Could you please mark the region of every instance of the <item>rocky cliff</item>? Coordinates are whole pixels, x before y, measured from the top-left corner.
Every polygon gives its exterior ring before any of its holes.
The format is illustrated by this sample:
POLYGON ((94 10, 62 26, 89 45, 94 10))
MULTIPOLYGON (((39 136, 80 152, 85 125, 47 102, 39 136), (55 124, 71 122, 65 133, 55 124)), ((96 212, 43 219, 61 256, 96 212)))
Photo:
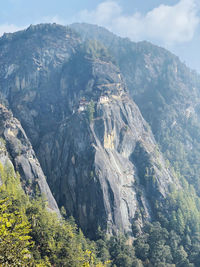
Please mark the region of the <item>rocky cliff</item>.
POLYGON ((12 113, 5 108, 4 106, 0 105, 0 134, 1 138, 0 151, 0 161, 2 165, 13 168, 15 172, 19 172, 21 179, 22 186, 26 193, 31 197, 35 196, 37 189, 44 196, 47 201, 48 205, 46 206, 52 211, 56 211, 59 215, 59 210, 56 202, 51 192, 47 183, 39 162, 36 157, 31 145, 20 123, 17 119, 13 117, 12 113))
POLYGON ((71 115, 62 122, 53 137, 45 137, 38 152, 41 163, 47 173, 50 184, 54 191, 58 202, 60 206, 65 206, 68 212, 76 217, 83 230, 94 233, 98 226, 112 230, 121 230, 130 233, 135 213, 143 209, 143 220, 150 219, 152 215, 149 199, 153 200, 152 196, 160 200, 168 193, 168 186, 172 179, 163 159, 160 155, 152 134, 134 102, 131 101, 126 92, 124 82, 118 70, 112 63, 103 61, 84 58, 84 66, 88 65, 88 69, 84 68, 84 75, 86 84, 83 88, 77 81, 80 76, 80 64, 73 69, 73 78, 68 74, 68 65, 63 73, 61 90, 76 92, 76 98, 80 95, 71 115), (149 178, 145 176, 149 170, 149 178), (67 88, 70 83, 71 87, 67 88))
POLYGON ((200 76, 194 71, 193 71, 180 61, 178 57, 166 50, 146 42, 135 43, 126 38, 121 38, 101 27, 87 24, 74 24, 70 26, 80 33, 83 40, 92 39, 100 40, 107 48, 109 52, 115 59, 126 81, 129 93, 138 106, 144 118, 150 125, 155 138, 165 156, 170 162, 177 172, 179 172, 186 178, 188 182, 194 186, 198 194, 200 194, 200 184, 199 175, 200 169, 199 165, 200 149, 199 141, 200 119, 199 107, 200 93, 200 76))
MULTIPOLYGON (((154 218, 155 201, 159 201, 161 206, 168 193, 168 188, 171 183, 179 186, 160 152, 150 128, 143 118, 137 106, 130 97, 123 77, 119 69, 109 57, 106 49, 96 42, 85 44, 80 39, 71 29, 53 24, 54 25, 44 25, 30 26, 26 31, 2 36, 0 40, 0 80, 1 102, 9 108, 21 123, 31 143, 44 172, 47 178, 48 183, 59 206, 65 206, 68 215, 73 215, 80 226, 89 236, 94 237, 98 226, 111 233, 120 231, 131 234, 133 221, 137 221, 138 225, 154 218)), ((26 142, 26 146, 20 145, 21 154, 18 154, 16 145, 12 146, 13 138, 18 138, 19 130, 11 131, 11 140, 9 134, 4 136, 9 142, 13 163, 18 169, 22 169, 22 177, 31 177, 26 179, 35 180, 40 175, 35 173, 28 155, 24 159, 24 154, 31 153, 42 177, 44 177, 31 146, 22 129, 19 131, 26 142)))

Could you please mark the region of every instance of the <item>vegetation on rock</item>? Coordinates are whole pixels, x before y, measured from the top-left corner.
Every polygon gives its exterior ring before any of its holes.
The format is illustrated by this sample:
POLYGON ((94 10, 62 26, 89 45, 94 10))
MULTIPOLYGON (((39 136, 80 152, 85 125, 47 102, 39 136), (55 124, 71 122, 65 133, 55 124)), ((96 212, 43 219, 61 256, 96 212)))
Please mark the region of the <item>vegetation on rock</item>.
POLYGON ((86 239, 81 231, 77 227, 72 219, 67 220, 58 218, 57 214, 48 211, 45 199, 41 196, 39 196, 35 199, 29 199, 25 194, 20 185, 20 177, 16 174, 11 166, 7 166, 3 167, 0 163, 0 176, 3 181, 3 184, 0 189, 0 264, 7 266, 51 266, 88 267, 93 266, 100 267, 107 266, 107 263, 104 264, 100 262, 96 255, 96 248, 95 243, 86 239))
MULTIPOLYGON (((100 39, 104 44, 94 40, 89 41, 86 35, 83 42, 69 28, 53 25, 38 25, 13 35, 5 36, 0 39, 1 49, 1 88, 0 102, 9 106, 19 120, 23 122, 24 130, 14 117, 1 106, 0 122, 1 126, 1 135, 7 138, 8 144, 0 137, 0 151, 5 166, 0 164, 0 178, 2 182, 0 193, 0 264, 14 266, 40 266, 99 267, 103 266, 122 267, 175 267, 200 267, 200 163, 200 119, 199 115, 200 79, 198 75, 191 71, 174 56, 165 50, 144 42, 136 44, 127 39, 119 38, 101 28, 97 31, 94 25, 89 32, 89 38, 100 39), (40 164, 60 206, 64 205, 68 209, 64 219, 49 211, 50 203, 38 192, 36 197, 38 183, 50 195, 50 191, 46 183, 42 183, 43 174, 40 164), (78 223, 88 235, 92 233, 96 241, 89 241, 68 214, 75 214, 78 223), (130 100, 120 70, 126 80, 129 92, 139 108, 130 100), (99 101, 100 97, 109 95, 109 101, 99 101), (23 178, 15 172, 14 167, 22 172, 23 178), (25 187, 26 192, 30 191, 29 198, 22 189, 21 184, 25 187), (113 235, 106 235, 107 226, 113 235), (104 227, 95 233, 99 225, 104 227), (36 151, 39 162, 32 150, 36 151), (114 64, 113 56, 119 67, 114 64), (121 228, 127 235, 120 233, 121 228)), ((81 27, 82 35, 89 26, 81 27)))

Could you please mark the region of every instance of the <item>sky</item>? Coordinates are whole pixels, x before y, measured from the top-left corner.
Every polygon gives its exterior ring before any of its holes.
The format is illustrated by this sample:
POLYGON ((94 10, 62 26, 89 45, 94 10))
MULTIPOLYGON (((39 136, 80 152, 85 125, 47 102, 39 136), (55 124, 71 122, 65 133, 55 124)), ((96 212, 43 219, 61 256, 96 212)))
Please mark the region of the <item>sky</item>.
POLYGON ((123 37, 127 37, 134 41, 139 41, 146 40, 158 45, 166 48, 175 54, 190 67, 196 70, 200 73, 200 1, 198 0, 106 0, 102 1, 92 0, 28 0, 0 0, 0 36, 5 32, 12 32, 26 28, 31 24, 35 24, 47 22, 68 25, 74 22, 85 22, 99 25, 105 27, 116 34, 123 37))

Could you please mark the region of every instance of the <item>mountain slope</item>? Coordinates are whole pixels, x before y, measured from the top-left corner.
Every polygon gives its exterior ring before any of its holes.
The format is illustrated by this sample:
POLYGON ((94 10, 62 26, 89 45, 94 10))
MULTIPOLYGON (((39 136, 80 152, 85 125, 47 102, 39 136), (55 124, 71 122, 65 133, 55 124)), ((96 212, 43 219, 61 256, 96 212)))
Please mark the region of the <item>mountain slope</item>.
POLYGON ((163 152, 177 172, 182 174, 195 188, 199 195, 200 192, 200 181, 199 177, 200 167, 199 163, 200 149, 199 140, 200 118, 199 111, 200 89, 200 76, 196 73, 188 68, 174 55, 162 48, 153 45, 147 42, 134 43, 127 39, 121 38, 116 36, 105 29, 97 26, 86 24, 74 24, 70 26, 81 34, 83 39, 95 39, 101 41, 108 49, 110 53, 115 59, 125 79, 130 94, 140 109, 143 116, 150 126, 157 142, 163 152))
POLYGON ((7 168, 11 168, 20 174, 21 178, 22 186, 25 191, 29 196, 33 198, 36 194, 37 189, 45 197, 48 203, 47 207, 51 210, 57 212, 59 215, 59 210, 56 202, 52 195, 42 170, 33 150, 31 145, 24 131, 21 126, 20 122, 4 107, 0 104, 0 127, 1 131, 0 133, 1 137, 0 160, 1 164, 7 168))
POLYGON ((31 26, 27 30, 10 35, 6 35, 0 39, 1 74, 0 72, 2 102, 8 105, 15 115, 19 119, 31 142, 46 176, 51 189, 60 207, 64 205, 68 214, 74 216, 78 223, 89 236, 94 237, 98 226, 112 234, 120 231, 131 234, 133 220, 141 227, 145 221, 152 220, 155 216, 155 201, 159 202, 161 208, 169 192, 169 185, 173 183, 177 187, 178 183, 165 163, 152 134, 135 103, 129 97, 124 80, 119 70, 113 63, 106 50, 99 43, 81 43, 80 39, 71 29, 56 25, 42 25, 31 26))
POLYGON ((109 231, 116 229, 131 233, 132 221, 137 209, 144 208, 144 217, 151 218, 151 206, 146 199, 147 195, 153 194, 158 199, 162 199, 168 191, 168 185, 172 180, 170 172, 166 168, 164 161, 158 152, 156 159, 156 152, 157 148, 153 137, 135 104, 129 99, 124 89, 124 84, 115 66, 108 62, 86 59, 84 65, 89 66, 93 76, 88 75, 88 70, 84 68, 84 78, 88 77, 86 92, 77 91, 85 88, 76 83, 79 76, 80 64, 73 72, 75 79, 70 81, 71 77, 68 72, 68 65, 64 71, 62 84, 66 85, 73 83, 73 92, 83 95, 79 99, 79 105, 73 109, 73 114, 62 123, 56 133, 53 144, 49 142, 49 136, 42 143, 39 153, 42 165, 48 167, 48 176, 50 180, 50 184, 56 194, 59 205, 64 205, 69 213, 74 215, 78 220, 81 227, 88 233, 94 233, 99 225, 104 229, 106 224, 109 231), (143 181, 145 173, 139 173, 141 168, 149 168, 155 174, 155 181, 151 180, 147 184, 143 181), (52 164, 46 163, 44 155, 52 160, 52 164), (142 164, 137 157, 145 157, 147 153, 146 158, 142 164), (156 164, 159 160, 161 171, 156 164), (137 191, 141 187, 141 197, 137 191))

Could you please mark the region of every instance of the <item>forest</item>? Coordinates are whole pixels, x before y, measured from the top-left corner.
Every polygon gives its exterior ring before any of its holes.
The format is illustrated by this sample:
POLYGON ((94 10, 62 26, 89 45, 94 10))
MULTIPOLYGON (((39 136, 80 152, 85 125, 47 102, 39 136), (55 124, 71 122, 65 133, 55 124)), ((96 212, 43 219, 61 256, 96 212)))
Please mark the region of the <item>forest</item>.
POLYGON ((151 223, 146 223, 142 231, 133 223, 133 230, 134 236, 133 240, 121 234, 109 237, 106 233, 98 229, 97 234, 97 239, 94 241, 87 239, 75 223, 73 217, 68 217, 64 208, 60 209, 62 214, 60 218, 47 209, 45 198, 38 193, 37 197, 32 199, 26 195, 21 187, 19 174, 16 174, 12 166, 0 164, 0 173, 3 183, 1 186, 0 197, 0 263, 5 266, 92 266, 100 267, 106 266, 125 266, 129 267, 156 266, 176 266, 191 267, 200 265, 200 231, 199 226, 200 214, 199 210, 200 206, 199 200, 195 195, 193 187, 183 180, 185 192, 177 191, 172 188, 170 197, 165 201, 170 213, 162 214, 162 208, 155 202, 156 220, 151 223))

